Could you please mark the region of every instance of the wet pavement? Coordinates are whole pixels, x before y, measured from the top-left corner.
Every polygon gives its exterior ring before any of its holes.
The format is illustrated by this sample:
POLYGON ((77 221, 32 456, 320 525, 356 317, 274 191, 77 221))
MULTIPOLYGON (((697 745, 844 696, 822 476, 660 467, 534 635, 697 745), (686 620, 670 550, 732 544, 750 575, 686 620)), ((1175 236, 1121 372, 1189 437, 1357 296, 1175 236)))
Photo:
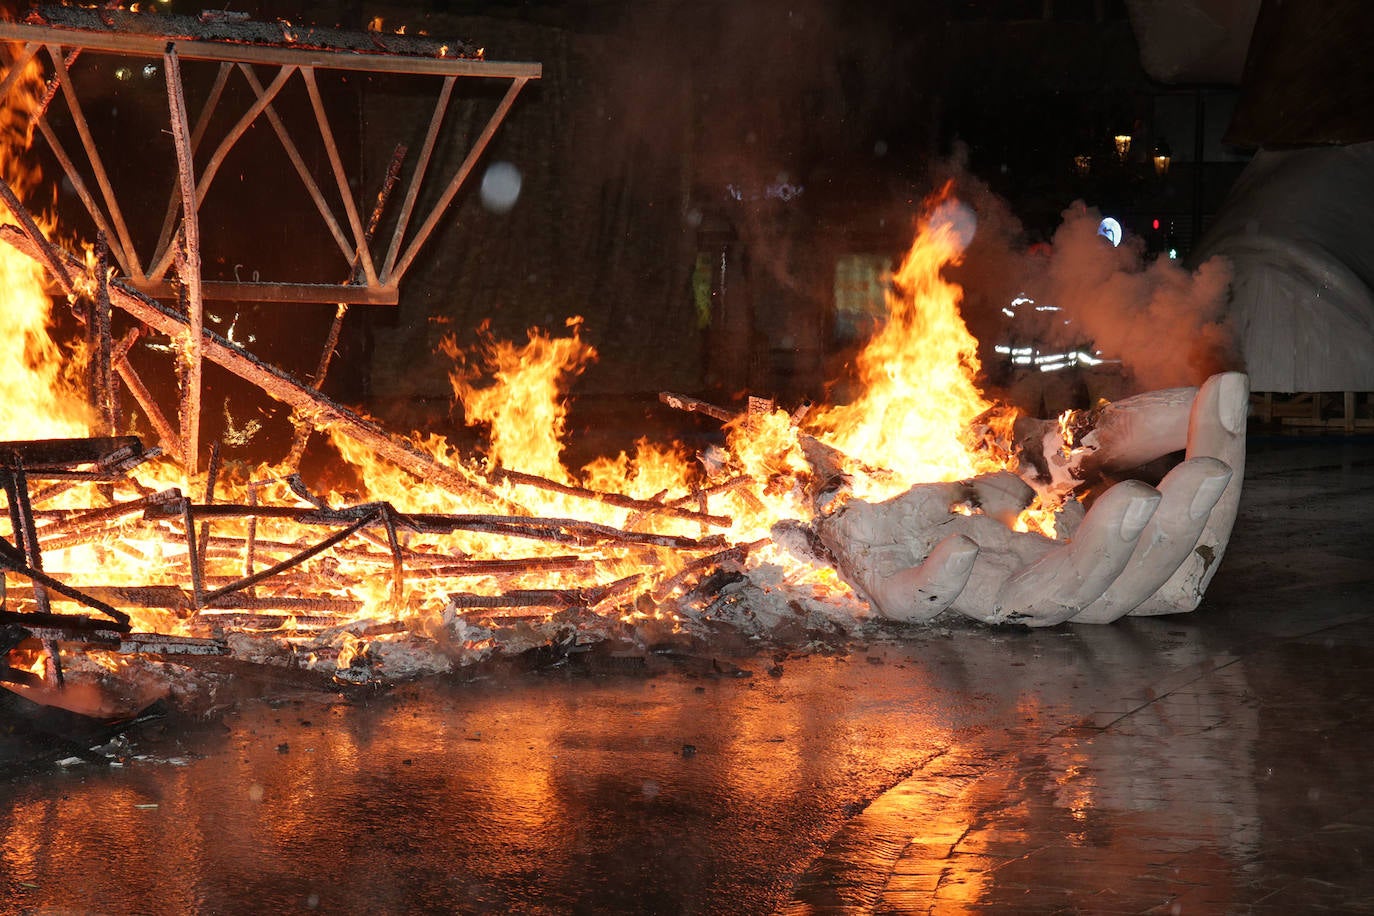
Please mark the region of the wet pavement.
POLYGON ((857 645, 842 654, 634 660, 589 671, 516 673, 471 683, 424 683, 361 698, 285 686, 194 729, 170 720, 132 733, 134 759, 121 767, 74 766, 0 782, 0 913, 586 913, 954 912, 1211 913, 1374 912, 1374 676, 1374 441, 1363 439, 1252 439, 1245 494, 1231 547, 1202 608, 1192 615, 1028 632, 951 623, 857 645))

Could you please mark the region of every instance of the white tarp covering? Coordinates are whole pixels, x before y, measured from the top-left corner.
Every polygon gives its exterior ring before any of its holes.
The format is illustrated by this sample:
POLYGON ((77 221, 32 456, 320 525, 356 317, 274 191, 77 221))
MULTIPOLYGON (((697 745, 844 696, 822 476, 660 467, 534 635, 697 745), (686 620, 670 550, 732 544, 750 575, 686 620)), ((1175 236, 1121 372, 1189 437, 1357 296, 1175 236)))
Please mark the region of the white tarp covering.
POLYGON ((1286 151, 1260 151, 1247 167, 1193 256, 1199 263, 1216 254, 1228 258, 1235 268, 1230 313, 1254 392, 1374 391, 1374 142, 1344 146, 1309 148, 1286 151))
POLYGON ((1153 79, 1167 83, 1190 83, 1239 84, 1261 0, 1126 0, 1139 47, 1142 66, 1153 79))

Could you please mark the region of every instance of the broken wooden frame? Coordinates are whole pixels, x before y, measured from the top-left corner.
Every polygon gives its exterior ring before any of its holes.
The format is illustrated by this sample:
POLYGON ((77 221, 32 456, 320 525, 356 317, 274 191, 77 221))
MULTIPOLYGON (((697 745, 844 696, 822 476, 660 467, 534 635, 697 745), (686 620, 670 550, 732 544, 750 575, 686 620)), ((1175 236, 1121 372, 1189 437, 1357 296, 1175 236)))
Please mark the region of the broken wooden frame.
MULTIPOLYGON (((292 629, 308 635, 343 626, 364 636, 405 629, 402 622, 354 622, 368 609, 346 593, 299 597, 301 588, 328 591, 317 579, 292 579, 291 574, 330 549, 356 563, 353 585, 390 566, 390 609, 398 616, 407 604, 406 577, 427 584, 481 580, 516 583, 535 576, 572 574, 579 585, 563 588, 516 588, 497 594, 447 593, 455 613, 509 619, 580 610, 599 615, 607 603, 626 601, 647 580, 642 572, 596 584, 595 575, 647 549, 684 551, 683 571, 660 588, 671 588, 752 546, 728 547, 719 534, 698 538, 621 528, 581 520, 493 514, 401 513, 385 502, 334 508, 306 490, 298 479, 282 479, 287 494, 311 505, 215 503, 212 477, 204 503, 194 503, 175 488, 120 500, 107 490, 107 506, 44 509, 40 503, 66 492, 61 485, 122 483, 143 489, 126 474, 138 463, 156 455, 131 437, 0 442, 0 478, 6 493, 14 545, 0 537, 0 568, 32 583, 0 592, 4 602, 18 600, 26 611, 0 606, 0 680, 32 684, 36 675, 8 665, 8 652, 37 639, 51 660, 48 670, 61 679, 58 643, 124 652, 203 655, 228 653, 224 638, 131 632, 130 616, 116 607, 166 609, 212 633, 292 629), (190 584, 85 585, 77 589, 43 570, 42 552, 82 545, 114 551, 136 536, 165 545, 157 564, 190 584), (461 531, 571 545, 581 553, 494 560, 470 560, 446 547, 404 544, 403 533, 442 535, 461 531), (256 522, 269 519, 291 524, 294 538, 269 542, 259 537, 256 522), (110 619, 53 612, 51 600, 82 604, 110 619), (209 534, 211 520, 252 521, 247 531, 209 534), (38 490, 39 506, 30 495, 29 481, 55 477, 60 484, 38 490), (355 535, 382 547, 344 546, 355 535), (240 560, 244 574, 225 576, 226 567, 240 560), (308 532, 321 527, 333 530, 318 540, 308 532), (272 593, 254 593, 257 586, 270 586, 272 593)), ((261 481, 248 488, 251 495, 275 481, 261 481)))

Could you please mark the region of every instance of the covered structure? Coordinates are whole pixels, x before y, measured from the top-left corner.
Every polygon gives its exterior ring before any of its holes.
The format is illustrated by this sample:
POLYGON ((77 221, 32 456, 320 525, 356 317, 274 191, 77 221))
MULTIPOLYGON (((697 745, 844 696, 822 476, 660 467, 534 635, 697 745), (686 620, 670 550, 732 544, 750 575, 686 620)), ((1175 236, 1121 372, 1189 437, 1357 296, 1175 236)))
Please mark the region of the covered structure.
POLYGON ((1290 4, 1257 0, 1136 0, 1128 5, 1141 47, 1141 63, 1154 79, 1169 83, 1239 85, 1241 95, 1224 142, 1258 150, 1192 254, 1195 264, 1219 254, 1233 262, 1231 318, 1261 419, 1342 428, 1372 427, 1369 392, 1374 392, 1374 263, 1367 214, 1374 199, 1374 80, 1366 50, 1374 33, 1374 16, 1367 4, 1345 0, 1290 4))

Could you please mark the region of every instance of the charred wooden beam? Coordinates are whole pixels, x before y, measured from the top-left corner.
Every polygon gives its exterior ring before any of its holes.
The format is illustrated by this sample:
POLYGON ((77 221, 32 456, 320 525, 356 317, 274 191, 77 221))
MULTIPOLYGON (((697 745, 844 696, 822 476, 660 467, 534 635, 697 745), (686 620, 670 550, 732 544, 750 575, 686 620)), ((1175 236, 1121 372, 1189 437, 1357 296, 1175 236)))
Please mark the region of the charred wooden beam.
POLYGON ((350 536, 366 525, 377 520, 382 511, 375 509, 373 513, 360 519, 353 524, 305 550, 264 570, 242 578, 230 584, 205 594, 202 601, 198 602, 198 606, 215 600, 231 593, 242 590, 288 569, 295 567, 321 553, 350 536))
POLYGON ((412 579, 434 579, 490 576, 498 578, 535 573, 558 572, 578 572, 591 573, 596 569, 597 561, 575 556, 557 556, 553 557, 533 557, 517 559, 482 560, 470 560, 458 563, 449 562, 410 570, 409 574, 412 579))
MULTIPOLYGON (((86 585, 80 590, 86 595, 114 606, 182 610, 190 610, 191 598, 184 590, 176 586, 147 585, 135 586, 109 585, 86 585)), ((9 591, 12 596, 22 599, 32 597, 32 588, 12 587, 9 591)))
POLYGON ((417 162, 408 184, 383 264, 382 276, 391 276, 423 182, 430 163, 439 131, 443 123, 456 81, 456 76, 450 75, 444 81, 434 107, 417 162))
POLYGON ((676 574, 658 584, 652 592, 652 598, 656 601, 663 601, 675 590, 696 576, 712 570, 726 562, 743 562, 752 551, 770 543, 770 539, 765 538, 748 543, 735 545, 729 548, 695 560, 687 564, 676 574))
MULTIPOLYGON (((193 154, 197 151, 213 115, 217 108, 222 97, 230 75, 234 68, 229 62, 221 62, 213 85, 202 107, 190 137, 190 147, 193 154)), ((179 173, 173 183, 155 252, 164 251, 169 245, 176 222, 176 213, 181 209, 180 178, 179 173)), ((152 260, 157 260, 156 254, 152 260)))
POLYGON ((42 688, 45 683, 42 677, 29 671, 12 667, 0 661, 0 682, 12 683, 31 688, 42 688))
POLYGON ((360 263, 368 285, 376 285, 378 281, 377 273, 365 235, 364 225, 348 183, 348 176, 326 113, 315 75, 315 68, 309 64, 300 68, 324 146, 327 159, 333 171, 338 191, 353 238, 354 246, 354 263, 360 263))
POLYGON ((0 103, 5 99, 38 51, 42 45, 35 41, 29 41, 21 47, 12 48, 12 59, 8 61, 9 67, 4 77, 0 82, 0 103))
MULTIPOLYGON (((0 473, 7 498, 11 528, 17 544, 12 548, 7 542, 0 542, 0 564, 5 562, 33 572, 39 577, 43 577, 41 554, 32 507, 29 496, 23 456, 16 450, 4 455, 4 468, 0 473)), ((40 613, 49 611, 48 596, 41 578, 30 577, 34 580, 35 603, 40 613)))
POLYGON ((292 630, 317 630, 337 625, 342 615, 336 616, 332 615, 326 616, 297 613, 269 614, 230 612, 213 612, 208 610, 202 612, 202 617, 216 627, 254 632, 268 632, 282 630, 290 623, 292 630))
POLYGON ((143 633, 131 633, 121 639, 118 651, 123 654, 186 655, 196 655, 200 656, 229 654, 229 647, 221 640, 211 638, 189 637, 143 633))
POLYGON ((474 141, 466 156, 433 205, 429 213, 407 245, 392 270, 384 274, 380 279, 386 284, 396 284, 404 276, 429 237, 438 225, 447 209, 473 169, 526 83, 533 77, 516 75, 482 131, 474 141))
POLYGON ((555 609, 590 608, 612 596, 625 591, 642 577, 636 575, 602 585, 568 589, 540 589, 520 590, 498 595, 483 595, 471 593, 451 593, 448 597, 453 607, 461 611, 487 610, 492 609, 545 607, 555 609))
POLYGON ((184 291, 188 321, 185 346, 177 351, 184 364, 184 373, 181 388, 181 439, 183 443, 183 465, 189 477, 199 476, 200 413, 203 366, 203 299, 198 204, 189 124, 181 80, 179 59, 174 44, 168 43, 163 53, 171 131, 176 156, 183 211, 181 239, 177 260, 178 278, 184 291))
POLYGON ((623 544, 685 549, 710 549, 724 543, 723 537, 716 535, 698 539, 682 536, 627 531, 609 526, 573 519, 513 517, 509 516, 416 514, 401 515, 402 520, 415 530, 430 533, 449 533, 460 530, 475 531, 525 538, 580 544, 623 544))
MULTIPOLYGON (((365 230, 366 241, 371 244, 391 194, 397 183, 407 150, 406 144, 398 144, 394 150, 382 186, 365 230)), ((317 391, 322 390, 337 347, 343 323, 349 308, 348 303, 338 302, 335 308, 335 312, 316 370, 311 379, 310 387, 317 391)), ((288 467, 297 467, 313 432, 309 426, 301 425, 296 428, 290 450, 284 463, 288 467)), ((356 262, 347 282, 356 282, 359 266, 356 262)))
POLYGON ((49 44, 47 48, 56 78, 60 81, 72 124, 75 128, 100 191, 114 230, 110 242, 124 253, 121 263, 127 264, 131 276, 141 277, 143 273, 130 232, 82 107, 79 95, 71 76, 67 64, 58 47, 49 44))
MULTIPOLYGON (((474 531, 540 540, 589 544, 624 544, 686 549, 712 549, 725 543, 723 536, 714 535, 703 538, 630 531, 606 525, 576 519, 474 514, 396 513, 396 520, 399 525, 417 532, 435 534, 449 534, 458 531, 474 531)), ((224 504, 207 505, 197 504, 190 508, 196 518, 272 518, 289 519, 302 524, 334 525, 364 518, 367 525, 383 523, 375 514, 380 504, 364 504, 346 509, 311 509, 298 507, 224 504)), ((166 505, 153 505, 147 511, 147 517, 167 516, 172 510, 166 505)))
POLYGON ((723 422, 728 422, 735 419, 739 414, 735 411, 730 410, 696 398, 667 391, 659 392, 659 401, 674 409, 686 412, 701 413, 723 422))
POLYGON ((158 436, 159 443, 176 461, 181 462, 182 442, 129 361, 126 354, 114 361, 114 368, 136 400, 158 436))
MULTIPOLYGON (((136 479, 129 477, 130 472, 135 468, 162 455, 164 450, 158 446, 145 450, 140 441, 133 437, 121 437, 134 440, 129 446, 111 452, 94 466, 94 473, 109 475, 130 484, 145 495, 151 495, 151 490, 142 486, 136 479)), ((72 482, 61 482, 32 493, 31 500, 36 504, 52 497, 74 485, 72 482)))
POLYGON ((363 603, 356 599, 334 596, 305 597, 286 595, 260 595, 255 597, 239 593, 215 599, 213 606, 202 611, 202 619, 215 620, 225 612, 238 611, 264 611, 275 610, 294 617, 331 615, 336 618, 356 616, 363 608, 363 603))
POLYGON ((75 288, 72 279, 71 261, 75 261, 54 246, 38 226, 9 183, 0 175, 0 198, 12 214, 21 223, 19 231, 30 246, 25 252, 44 265, 65 294, 69 297, 75 296, 75 288))
POLYGON ((730 527, 734 522, 730 517, 714 515, 670 503, 639 499, 612 492, 600 491, 561 483, 531 474, 499 468, 488 472, 487 476, 493 480, 523 485, 621 508, 631 509, 646 514, 662 514, 717 527, 730 527))
MULTIPOLYGON (((212 447, 206 482, 205 503, 209 504, 213 503, 217 481, 220 469, 220 445, 217 441, 212 447)), ((206 556, 210 540, 210 520, 203 520, 201 524, 198 544, 200 556, 206 556)))
POLYGON ((114 455, 128 456, 142 451, 142 444, 136 436, 111 437, 69 438, 0 442, 0 467, 13 467, 18 460, 29 474, 45 470, 63 470, 85 464, 98 464, 114 455))
POLYGON ((321 66, 394 72, 502 75, 505 69, 493 69, 478 46, 456 39, 442 40, 422 35, 354 31, 318 26, 301 26, 282 21, 258 21, 220 11, 207 11, 197 16, 143 13, 108 7, 99 9, 64 6, 43 6, 30 13, 23 27, 10 23, 17 35, 33 36, 34 40, 75 44, 94 49, 158 56, 169 40, 175 42, 181 55, 189 59, 319 62, 321 66))
POLYGON ((379 510, 386 529, 388 545, 393 556, 392 575, 391 601, 392 607, 402 607, 404 600, 405 566, 396 523, 397 514, 393 507, 384 503, 379 510))
POLYGON ((92 398, 104 434, 114 436, 118 423, 117 389, 113 377, 112 307, 108 296, 109 250, 107 235, 97 232, 95 276, 96 289, 93 301, 93 314, 89 326, 95 346, 91 348, 94 355, 91 366, 92 398))
MULTIPOLYGON (((9 545, 1 543, 4 549, 0 549, 0 567, 30 579, 35 585, 51 591, 105 614, 118 622, 120 626, 127 629, 130 621, 129 616, 106 603, 64 583, 31 566, 21 558, 21 554, 9 545)), ((40 607, 44 604, 41 598, 39 602, 40 607)), ((39 590, 38 595, 45 594, 39 590)))
POLYGON ((102 529, 109 523, 146 510, 150 507, 176 501, 183 496, 178 488, 170 488, 150 495, 119 503, 106 507, 81 511, 68 515, 59 521, 45 525, 39 532, 40 543, 47 547, 51 539, 58 535, 79 534, 98 525, 102 529))
POLYGON ((69 636, 103 642, 118 642, 130 629, 127 624, 112 625, 107 621, 100 621, 84 615, 68 615, 49 612, 18 612, 0 609, 0 624, 13 624, 24 627, 36 638, 42 639, 57 638, 64 639, 69 636))

